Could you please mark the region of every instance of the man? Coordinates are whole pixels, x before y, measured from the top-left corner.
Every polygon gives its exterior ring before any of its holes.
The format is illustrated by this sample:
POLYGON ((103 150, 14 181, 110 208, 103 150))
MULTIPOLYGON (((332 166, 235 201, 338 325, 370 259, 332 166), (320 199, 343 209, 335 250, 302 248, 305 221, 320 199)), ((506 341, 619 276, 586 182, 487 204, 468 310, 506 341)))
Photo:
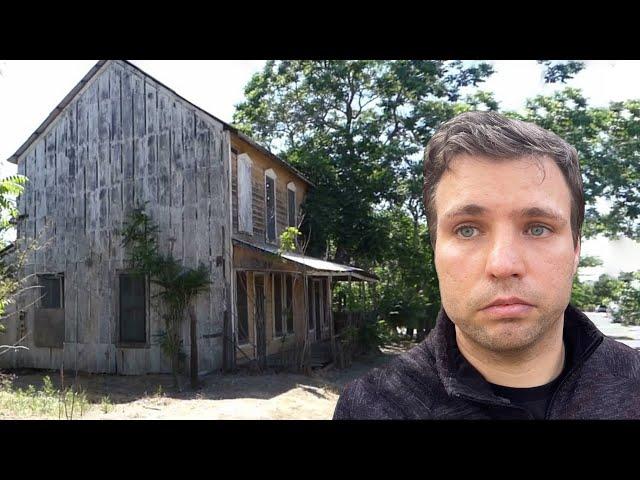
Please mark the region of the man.
POLYGON ((573 279, 578 267, 584 208, 583 188, 576 150, 556 135, 533 124, 510 119, 495 113, 466 112, 443 124, 427 145, 424 164, 424 197, 442 303, 436 325, 424 341, 382 369, 376 369, 347 386, 338 401, 333 419, 619 419, 640 418, 640 354, 631 348, 604 336, 581 311, 569 304, 573 279))

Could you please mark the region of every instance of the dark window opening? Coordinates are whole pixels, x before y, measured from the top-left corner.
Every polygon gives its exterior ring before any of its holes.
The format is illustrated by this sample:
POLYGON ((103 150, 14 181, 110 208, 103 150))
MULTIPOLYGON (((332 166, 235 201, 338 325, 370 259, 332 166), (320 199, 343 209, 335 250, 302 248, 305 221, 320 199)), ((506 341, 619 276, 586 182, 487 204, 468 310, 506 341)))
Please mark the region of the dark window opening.
POLYGON ((314 320, 313 297, 313 281, 309 278, 307 288, 308 310, 309 326, 309 330, 314 330, 315 324, 314 320))
POLYGON ((239 344, 245 344, 249 342, 248 321, 247 292, 247 277, 246 272, 237 272, 236 277, 237 286, 236 290, 237 304, 238 332, 238 340, 239 344))
POLYGON ((292 281, 292 276, 287 274, 286 279, 285 312, 286 312, 286 329, 288 333, 293 333, 294 329, 293 324, 293 304, 292 300, 293 296, 292 281))
POLYGON ((274 284, 273 283, 274 290, 274 312, 275 332, 276 336, 282 336, 283 330, 282 321, 283 317, 282 304, 282 289, 281 274, 273 274, 274 284))
POLYGON ((131 274, 120 274, 119 279, 120 321, 120 341, 124 343, 146 343, 146 282, 144 277, 138 276, 131 274))
POLYGON ((320 282, 315 281, 314 284, 314 292, 315 296, 314 301, 315 312, 316 324, 324 324, 324 322, 321 322, 322 316, 322 311, 321 290, 321 286, 320 282))
POLYGON ((265 185, 266 206, 267 242, 276 242, 276 234, 275 189, 275 180, 268 176, 266 176, 265 185))
POLYGON ((288 190, 288 212, 289 216, 288 221, 288 226, 292 227, 296 227, 296 206, 295 191, 291 190, 288 190))
POLYGON ((41 275, 39 278, 41 301, 41 308, 61 309, 64 308, 64 279, 62 275, 41 275))

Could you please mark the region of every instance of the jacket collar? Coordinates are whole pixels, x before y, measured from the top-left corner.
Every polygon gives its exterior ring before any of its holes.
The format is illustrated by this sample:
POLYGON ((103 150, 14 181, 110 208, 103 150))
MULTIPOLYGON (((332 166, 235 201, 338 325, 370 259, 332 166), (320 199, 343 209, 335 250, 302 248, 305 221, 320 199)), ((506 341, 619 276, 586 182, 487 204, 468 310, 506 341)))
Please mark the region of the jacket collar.
MULTIPOLYGON (((454 324, 447 315, 442 307, 437 318, 435 327, 426 340, 427 346, 434 354, 436 368, 441 381, 449 396, 461 396, 481 402, 502 405, 510 405, 509 401, 494 394, 489 384, 476 369, 465 360, 457 346, 454 324)), ((565 310, 563 336, 567 353, 567 359, 571 364, 569 374, 583 364, 603 340, 604 336, 587 316, 573 305, 569 304, 565 310)))

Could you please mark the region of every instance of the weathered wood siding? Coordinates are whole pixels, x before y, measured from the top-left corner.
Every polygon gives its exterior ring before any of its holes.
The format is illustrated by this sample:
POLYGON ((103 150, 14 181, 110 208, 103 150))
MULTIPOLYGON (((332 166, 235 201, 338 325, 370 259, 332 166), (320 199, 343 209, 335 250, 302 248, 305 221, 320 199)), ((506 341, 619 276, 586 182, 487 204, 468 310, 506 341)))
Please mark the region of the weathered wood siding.
POLYGON ((279 241, 280 234, 288 227, 288 202, 287 185, 292 181, 296 187, 296 212, 299 222, 301 206, 307 191, 307 184, 295 174, 246 142, 232 134, 231 141, 232 147, 237 153, 231 153, 232 183, 233 224, 233 233, 235 237, 256 244, 266 244, 265 223, 266 210, 265 201, 265 171, 272 168, 277 175, 276 186, 276 237, 279 241), (253 163, 252 169, 253 223, 253 236, 238 230, 238 180, 237 155, 247 152, 253 163))
MULTIPOLYGON (((47 130, 18 160, 18 171, 31 179, 18 202, 20 212, 28 215, 19 226, 18 247, 23 248, 35 239, 41 246, 28 260, 24 274, 63 272, 65 285, 65 343, 63 349, 34 347, 31 334, 25 343, 31 350, 0 357, 0 365, 42 368, 60 368, 63 358, 65 368, 78 368, 83 371, 134 374, 169 371, 169 366, 153 336, 164 328, 154 300, 147 307, 147 344, 142 348, 124 348, 118 345, 118 272, 127 269, 121 234, 123 222, 134 207, 143 205, 159 227, 159 245, 163 253, 171 253, 189 267, 204 263, 211 272, 211 288, 197 299, 199 371, 210 371, 221 367, 223 313, 229 308, 231 260, 229 200, 229 133, 223 130, 223 125, 124 62, 113 61, 106 64, 60 114, 47 130)), ((23 328, 17 316, 8 322, 6 340, 16 339, 22 328, 33 332, 33 307, 28 307, 38 296, 36 289, 21 297, 19 306, 26 312, 23 328)), ((188 321, 184 321, 184 351, 189 355, 188 321)), ((158 289, 151 285, 151 297, 158 289)))
MULTIPOLYGON (((283 348, 290 348, 296 343, 300 344, 304 341, 306 334, 306 317, 307 313, 305 299, 306 293, 303 280, 303 273, 299 265, 291 262, 268 258, 264 255, 245 247, 235 246, 234 251, 234 269, 247 271, 247 287, 249 338, 249 344, 238 346, 243 353, 237 351, 236 358, 238 362, 242 362, 248 358, 255 358, 255 345, 256 341, 255 324, 254 277, 255 273, 265 273, 265 300, 267 355, 278 353, 283 348), (294 334, 286 337, 283 345, 281 337, 275 337, 272 274, 277 272, 293 274, 293 292, 292 296, 293 306, 294 334)), ((328 289, 329 282, 322 278, 326 289, 328 289)), ((322 307, 330 310, 329 303, 322 307)))

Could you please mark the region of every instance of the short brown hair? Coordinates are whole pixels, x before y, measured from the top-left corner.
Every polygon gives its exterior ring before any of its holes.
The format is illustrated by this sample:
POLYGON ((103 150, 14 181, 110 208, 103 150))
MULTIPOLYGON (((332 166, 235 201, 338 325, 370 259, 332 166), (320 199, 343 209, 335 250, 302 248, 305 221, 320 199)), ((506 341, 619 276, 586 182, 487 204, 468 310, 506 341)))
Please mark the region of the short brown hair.
POLYGON ((432 247, 435 248, 437 229, 437 217, 435 209, 435 194, 437 186, 442 176, 449 168, 450 163, 454 157, 461 154, 480 155, 496 159, 520 158, 530 156, 535 158, 546 157, 552 158, 560 169, 567 183, 572 197, 571 214, 571 224, 573 235, 574 247, 578 245, 584 220, 585 202, 577 150, 557 135, 532 123, 511 119, 497 113, 475 111, 462 113, 442 124, 427 144, 424 159, 424 188, 423 193, 432 247))

